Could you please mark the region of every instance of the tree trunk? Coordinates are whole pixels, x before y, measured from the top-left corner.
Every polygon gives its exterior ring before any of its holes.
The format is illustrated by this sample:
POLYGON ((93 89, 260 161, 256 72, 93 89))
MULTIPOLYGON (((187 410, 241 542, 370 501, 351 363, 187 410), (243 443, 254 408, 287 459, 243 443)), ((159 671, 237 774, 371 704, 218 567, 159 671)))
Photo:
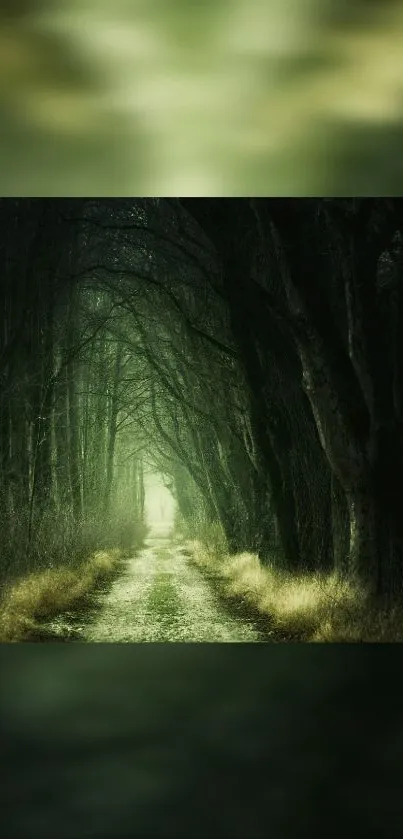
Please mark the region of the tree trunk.
POLYGON ((349 568, 350 517, 346 496, 344 490, 334 472, 331 472, 331 518, 330 522, 333 545, 333 552, 334 566, 337 572, 342 576, 347 575, 349 568))
POLYGON ((63 367, 59 374, 55 389, 55 398, 53 416, 54 433, 56 448, 56 473, 57 495, 59 509, 72 502, 71 496, 69 462, 68 397, 67 368, 63 367))
POLYGON ((79 408, 76 377, 77 371, 77 366, 74 359, 74 352, 77 341, 78 293, 77 287, 71 280, 69 302, 68 345, 67 351, 68 355, 66 368, 67 376, 68 410, 68 440, 70 484, 74 518, 78 521, 82 515, 82 494, 81 481, 80 458, 79 415, 79 408))
POLYGON ((120 375, 123 353, 123 346, 120 342, 117 347, 114 371, 112 390, 110 401, 108 422, 107 443, 106 470, 105 484, 104 507, 105 514, 109 513, 111 491, 113 479, 115 445, 117 429, 117 420, 119 409, 119 404, 118 397, 119 393, 120 375))
POLYGON ((143 466, 143 462, 140 457, 139 464, 138 472, 139 500, 139 512, 141 521, 144 520, 145 500, 144 470, 143 466))
MULTIPOLYGON (((233 329, 238 346, 249 395, 251 429, 255 444, 258 468, 262 476, 269 482, 273 511, 276 517, 279 535, 287 565, 290 569, 298 567, 300 558, 296 520, 295 500, 292 487, 289 483, 287 474, 282 474, 281 451, 289 445, 287 439, 287 427, 279 422, 271 422, 264 394, 264 378, 262 374, 261 365, 247 321, 243 318, 243 308, 238 286, 241 280, 236 273, 228 278, 227 291, 233 329)), ((283 469, 286 464, 283 458, 283 469)))
POLYGON ((38 414, 36 419, 37 453, 35 472, 37 485, 37 499, 41 508, 44 509, 52 500, 53 495, 52 478, 52 413, 54 384, 53 380, 54 344, 53 340, 54 318, 54 294, 53 277, 48 277, 46 288, 47 299, 46 306, 45 324, 43 329, 41 353, 42 357, 41 386, 39 397, 38 414))
POLYGON ((378 594, 383 597, 390 598, 397 594, 401 596, 403 589, 403 523, 402 508, 401 477, 403 473, 403 427, 396 423, 392 427, 382 426, 377 429, 374 459, 372 471, 372 482, 375 507, 375 518, 377 545, 379 561, 378 584, 378 594))

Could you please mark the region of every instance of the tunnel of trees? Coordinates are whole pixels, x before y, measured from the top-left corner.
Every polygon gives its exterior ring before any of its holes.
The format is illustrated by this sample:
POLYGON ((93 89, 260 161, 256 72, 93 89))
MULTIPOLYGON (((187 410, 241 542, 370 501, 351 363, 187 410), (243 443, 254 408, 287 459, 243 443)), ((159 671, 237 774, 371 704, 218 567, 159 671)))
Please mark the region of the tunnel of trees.
POLYGON ((249 550, 289 571, 337 570, 379 597, 399 594, 403 584, 403 526, 401 480, 403 472, 403 202, 395 199, 149 199, 3 199, 0 203, 1 228, 0 413, 1 544, 3 577, 38 565, 61 562, 69 550, 81 551, 115 537, 114 527, 130 527, 131 517, 142 518, 144 507, 143 469, 152 464, 173 494, 183 521, 222 525, 231 552, 249 550))

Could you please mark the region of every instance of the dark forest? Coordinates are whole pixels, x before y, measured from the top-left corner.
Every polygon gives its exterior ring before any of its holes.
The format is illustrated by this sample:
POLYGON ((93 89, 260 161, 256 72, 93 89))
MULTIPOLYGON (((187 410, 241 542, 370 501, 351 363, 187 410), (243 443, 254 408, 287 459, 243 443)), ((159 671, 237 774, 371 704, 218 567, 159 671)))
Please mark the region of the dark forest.
POLYGON ((403 524, 400 487, 403 464, 403 205, 401 199, 208 199, 148 199, 1 199, 0 362, 0 532, 3 640, 30 637, 35 619, 70 606, 95 584, 118 572, 122 558, 142 546, 146 533, 144 473, 153 470, 175 502, 174 538, 185 540, 190 561, 211 580, 232 609, 249 609, 253 619, 271 622, 274 640, 402 640, 403 524))

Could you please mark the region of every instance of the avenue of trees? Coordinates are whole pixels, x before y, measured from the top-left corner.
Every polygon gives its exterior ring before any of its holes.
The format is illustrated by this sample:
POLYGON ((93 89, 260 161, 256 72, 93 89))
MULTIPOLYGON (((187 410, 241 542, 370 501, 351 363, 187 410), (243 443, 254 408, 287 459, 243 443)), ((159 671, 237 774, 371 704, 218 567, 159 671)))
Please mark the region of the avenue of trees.
POLYGON ((220 524, 231 552, 249 550, 287 570, 336 570, 381 597, 400 593, 403 582, 403 523, 400 482, 403 469, 403 207, 400 199, 328 199, 13 199, 1 201, 0 468, 3 574, 35 564, 63 561, 72 541, 77 551, 114 537, 142 515, 144 504, 143 467, 150 465, 159 472, 175 497, 181 516, 197 530, 220 524))

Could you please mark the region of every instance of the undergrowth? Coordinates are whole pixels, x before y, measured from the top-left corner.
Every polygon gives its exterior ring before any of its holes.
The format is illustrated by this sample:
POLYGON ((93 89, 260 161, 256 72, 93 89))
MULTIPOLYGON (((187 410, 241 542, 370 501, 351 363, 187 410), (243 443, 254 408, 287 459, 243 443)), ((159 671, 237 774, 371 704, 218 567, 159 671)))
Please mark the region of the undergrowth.
POLYGON ((41 632, 41 623, 67 610, 80 607, 102 581, 112 577, 118 570, 120 557, 140 547, 148 528, 128 511, 120 510, 120 514, 103 519, 99 516, 86 517, 75 524, 68 509, 56 514, 46 514, 35 518, 32 539, 27 543, 27 521, 23 511, 12 519, 2 516, 0 521, 3 525, 0 537, 1 566, 0 571, 0 641, 13 641, 33 639, 41 632))
POLYGON ((122 551, 118 549, 107 551, 100 551, 95 553, 85 562, 73 569, 63 566, 32 573, 5 588, 0 606, 0 642, 34 639, 41 631, 43 622, 67 610, 83 605, 93 590, 102 582, 113 576, 117 572, 122 551))
POLYGON ((219 586, 220 594, 230 601, 238 601, 269 621, 274 638, 308 642, 394 642, 403 640, 403 606, 396 604, 387 610, 373 605, 359 587, 333 573, 291 573, 275 568, 273 564, 262 565, 257 555, 246 552, 230 556, 225 549, 225 538, 217 525, 214 531, 210 529, 207 540, 202 540, 198 531, 198 539, 187 542, 193 561, 197 566, 213 575, 219 586))

